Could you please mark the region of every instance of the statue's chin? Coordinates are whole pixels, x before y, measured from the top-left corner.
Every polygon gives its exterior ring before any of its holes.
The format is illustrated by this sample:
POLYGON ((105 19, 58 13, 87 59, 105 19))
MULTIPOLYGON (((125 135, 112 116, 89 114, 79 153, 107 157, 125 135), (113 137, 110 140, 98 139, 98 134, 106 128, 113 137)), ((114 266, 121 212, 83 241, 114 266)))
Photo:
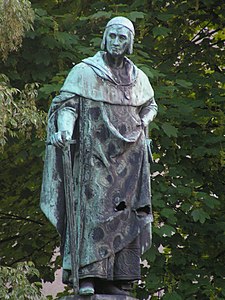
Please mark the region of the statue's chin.
POLYGON ((124 52, 116 51, 111 51, 109 52, 108 50, 108 53, 111 57, 116 58, 121 58, 125 56, 125 53, 124 52))

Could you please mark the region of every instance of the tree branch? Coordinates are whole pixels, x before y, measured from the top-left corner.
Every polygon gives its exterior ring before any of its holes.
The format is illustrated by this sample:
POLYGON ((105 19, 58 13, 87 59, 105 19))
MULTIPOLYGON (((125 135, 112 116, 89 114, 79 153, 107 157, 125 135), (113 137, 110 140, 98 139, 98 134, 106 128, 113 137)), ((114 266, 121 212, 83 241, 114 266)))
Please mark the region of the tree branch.
POLYGON ((195 35, 191 40, 192 43, 196 37, 200 35, 203 31, 211 22, 211 19, 200 31, 196 34, 195 35))
POLYGON ((212 46, 225 42, 225 38, 224 40, 221 40, 211 44, 209 45, 212 46))
POLYGON ((20 236, 22 235, 15 235, 13 236, 12 236, 2 240, 0 240, 0 244, 6 242, 8 242, 12 240, 24 237, 25 235, 20 236))
POLYGON ((12 266, 17 263, 21 261, 23 261, 28 258, 32 256, 35 252, 38 252, 45 248, 45 246, 49 244, 52 240, 56 240, 58 236, 58 234, 54 236, 53 237, 53 238, 45 243, 44 245, 36 249, 27 255, 24 256, 14 261, 10 264, 8 265, 11 266, 12 266))
MULTIPOLYGON (((215 30, 204 36, 205 37, 200 37, 194 41, 193 42, 193 38, 191 41, 188 40, 185 42, 184 43, 185 46, 182 47, 178 50, 174 52, 168 54, 166 58, 161 61, 157 66, 157 67, 161 65, 163 63, 168 60, 171 60, 171 56, 173 55, 177 55, 181 52, 184 51, 189 48, 194 44, 192 43, 196 44, 196 42, 197 42, 204 39, 209 37, 215 33, 221 30, 221 28, 219 28, 215 30)), ((219 43, 220 41, 213 44, 210 44, 210 46, 214 46, 212 45, 219 43)), ((200 50, 195 53, 198 54, 201 50, 200 48, 200 50)))
POLYGON ((199 38, 193 41, 194 40, 189 41, 192 43, 195 43, 202 40, 211 36, 215 33, 221 30, 221 28, 217 28, 219 29, 216 29, 210 32, 204 36, 203 37, 199 37, 199 38))
POLYGON ((10 219, 19 220, 23 220, 29 222, 35 223, 39 225, 44 225, 43 223, 32 219, 23 217, 16 215, 12 214, 0 213, 0 215, 3 217, 0 217, 0 219, 10 219))

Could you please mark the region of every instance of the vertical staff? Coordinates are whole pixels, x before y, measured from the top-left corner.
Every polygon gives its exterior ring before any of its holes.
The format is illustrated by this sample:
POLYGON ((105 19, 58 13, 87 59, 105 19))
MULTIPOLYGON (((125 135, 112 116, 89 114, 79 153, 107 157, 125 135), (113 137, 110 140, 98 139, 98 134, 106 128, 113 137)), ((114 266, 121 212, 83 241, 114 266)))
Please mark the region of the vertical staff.
POLYGON ((70 144, 74 144, 77 142, 73 140, 71 141, 66 141, 62 151, 63 172, 64 176, 64 185, 65 195, 66 209, 67 223, 69 235, 70 251, 71 256, 72 278, 74 293, 78 295, 79 289, 79 264, 80 242, 80 215, 79 210, 80 206, 79 203, 75 203, 74 192, 74 187, 72 166, 70 144))

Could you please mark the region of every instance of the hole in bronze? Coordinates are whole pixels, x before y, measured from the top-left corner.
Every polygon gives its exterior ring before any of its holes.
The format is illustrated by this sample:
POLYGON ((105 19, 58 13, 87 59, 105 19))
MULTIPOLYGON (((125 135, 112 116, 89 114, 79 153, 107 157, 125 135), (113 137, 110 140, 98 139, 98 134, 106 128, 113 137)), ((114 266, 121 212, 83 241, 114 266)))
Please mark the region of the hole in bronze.
POLYGON ((119 211, 125 210, 126 206, 127 208, 125 201, 122 201, 116 206, 116 210, 119 211))
POLYGON ((150 207, 148 206, 143 206, 145 207, 138 208, 136 211, 138 216, 145 216, 149 214, 150 212, 150 207))

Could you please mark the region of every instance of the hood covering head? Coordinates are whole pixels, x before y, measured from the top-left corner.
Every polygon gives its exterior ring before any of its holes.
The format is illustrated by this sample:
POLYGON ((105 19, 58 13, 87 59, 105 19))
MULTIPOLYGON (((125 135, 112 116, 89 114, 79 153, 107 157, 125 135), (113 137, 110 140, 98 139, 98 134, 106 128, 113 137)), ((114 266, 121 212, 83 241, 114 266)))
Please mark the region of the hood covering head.
POLYGON ((125 27, 130 30, 133 35, 135 35, 134 27, 131 21, 127 18, 120 16, 119 17, 115 17, 108 22, 106 26, 106 28, 107 28, 114 25, 120 25, 125 27))
POLYGON ((127 50, 127 54, 132 54, 133 52, 133 47, 134 37, 135 33, 133 23, 127 18, 120 16, 119 16, 111 19, 107 24, 103 35, 103 39, 101 45, 101 50, 107 51, 106 50, 106 39, 108 31, 109 30, 111 26, 117 25, 122 26, 128 29, 130 34, 130 45, 127 50))

